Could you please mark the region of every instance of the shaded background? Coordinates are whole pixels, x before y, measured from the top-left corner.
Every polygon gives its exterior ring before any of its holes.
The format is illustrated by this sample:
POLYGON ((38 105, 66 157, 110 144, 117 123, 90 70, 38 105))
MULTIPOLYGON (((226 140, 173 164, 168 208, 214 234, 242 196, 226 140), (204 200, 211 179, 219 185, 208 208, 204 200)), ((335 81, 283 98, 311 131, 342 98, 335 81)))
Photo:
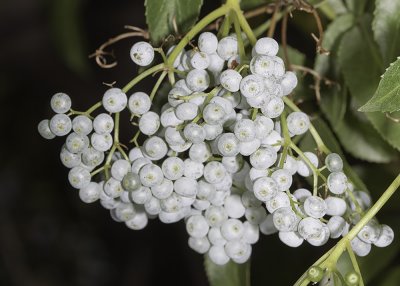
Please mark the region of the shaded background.
MULTIPOLYGON (((58 159, 63 139, 48 141, 41 138, 36 131, 37 122, 51 116, 49 102, 52 95, 60 91, 68 93, 73 98, 73 108, 85 109, 98 101, 106 88, 102 83, 117 81, 117 86, 122 86, 136 74, 137 68, 129 59, 129 49, 134 40, 129 39, 113 47, 120 64, 115 69, 103 70, 86 57, 110 37, 122 32, 125 24, 145 27, 143 1, 135 0, 59 0, 55 1, 1 0, 0 5, 0 124, 1 128, 0 179, 0 285, 171 285, 208 285, 204 272, 202 256, 189 249, 184 224, 163 225, 158 221, 151 221, 143 231, 133 231, 113 221, 106 210, 96 203, 91 205, 84 204, 80 201, 76 190, 72 189, 67 182, 67 171, 58 159)), ((301 273, 331 245, 321 248, 304 245, 297 249, 286 248, 275 235, 268 237, 262 236, 260 242, 253 247, 252 274, 253 285, 291 285, 301 273)), ((354 160, 353 162, 376 198, 394 176, 399 167, 395 164, 386 166, 367 164, 354 160)), ((309 38, 309 34, 315 27, 307 17, 298 16, 297 20, 301 25, 289 25, 289 44, 313 57, 314 43, 309 38)), ((369 261, 390 255, 389 263, 380 266, 366 261, 366 272, 373 272, 376 282, 383 275, 383 271, 398 265, 399 242, 385 250, 373 249, 369 261)), ((395 230, 399 230, 399 196, 397 195, 379 216, 390 222, 395 230)), ((214 1, 206 0, 202 15, 215 7, 214 1)), ((137 89, 149 90, 149 82, 144 82, 137 89)))

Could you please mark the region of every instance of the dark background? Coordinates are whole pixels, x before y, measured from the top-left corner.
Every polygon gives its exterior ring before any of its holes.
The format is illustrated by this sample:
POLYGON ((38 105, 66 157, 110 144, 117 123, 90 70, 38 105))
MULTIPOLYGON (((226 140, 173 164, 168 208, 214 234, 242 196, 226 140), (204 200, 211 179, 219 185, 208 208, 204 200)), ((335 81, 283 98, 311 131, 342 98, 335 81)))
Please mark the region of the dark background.
MULTIPOLYGON (((0 7, 0 142, 1 146, 0 161, 0 285, 33 285, 37 286, 62 285, 207 285, 202 256, 195 253, 187 246, 187 236, 182 222, 168 226, 153 220, 143 231, 133 231, 113 221, 106 210, 96 203, 91 205, 84 204, 79 199, 77 191, 71 188, 67 181, 67 171, 58 159, 63 138, 47 141, 39 136, 36 130, 37 123, 42 119, 51 117, 49 102, 52 95, 60 91, 68 93, 73 98, 73 108, 84 110, 99 100, 106 87, 101 83, 117 81, 117 86, 122 86, 136 74, 138 68, 130 61, 128 50, 135 40, 129 39, 113 47, 120 64, 115 69, 102 70, 86 56, 109 38, 123 32, 126 24, 145 27, 143 0, 107 0, 41 0, 0 0, 0 7)), ((305 245, 293 250, 281 244, 276 236, 264 237, 253 247, 252 278, 254 285, 291 285, 301 273, 329 247, 317 248, 305 245)), ((314 49, 312 40, 303 41, 309 34, 290 25, 289 43, 312 56, 314 49)), ((393 173, 379 168, 383 175, 368 180, 386 185, 393 173)), ((217 2, 206 0, 203 14, 215 7, 217 2)), ((149 90, 149 81, 136 87, 149 90)), ((397 209, 388 212, 398 217, 397 209)))

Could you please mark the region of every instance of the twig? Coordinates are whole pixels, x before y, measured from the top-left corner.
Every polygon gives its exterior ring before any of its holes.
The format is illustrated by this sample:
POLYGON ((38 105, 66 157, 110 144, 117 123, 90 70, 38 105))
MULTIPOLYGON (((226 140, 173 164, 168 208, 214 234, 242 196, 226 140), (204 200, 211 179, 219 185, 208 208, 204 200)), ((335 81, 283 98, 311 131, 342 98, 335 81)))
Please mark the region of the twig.
POLYGON ((248 19, 261 15, 266 13, 268 14, 272 14, 275 10, 276 5, 274 3, 270 3, 270 4, 263 6, 260 7, 253 10, 248 11, 244 13, 245 18, 248 19))
POLYGON ((111 38, 100 46, 93 54, 89 55, 89 58, 95 58, 97 64, 102 68, 112 68, 116 66, 118 61, 114 61, 110 63, 107 63, 107 59, 106 56, 111 56, 115 60, 115 56, 113 52, 109 52, 105 51, 106 48, 111 45, 124 39, 132 37, 142 37, 145 39, 149 39, 149 35, 148 32, 140 28, 132 26, 126 26, 123 28, 133 30, 133 32, 127 32, 119 35, 115 37, 111 38))
POLYGON ((307 74, 309 74, 313 76, 314 80, 314 84, 312 87, 315 91, 317 102, 320 102, 321 97, 320 90, 321 81, 323 81, 325 85, 332 85, 336 83, 332 81, 331 80, 324 77, 319 74, 319 73, 312 69, 304 66, 296 65, 291 65, 291 68, 294 70, 301 71, 307 74))
POLYGON ((285 64, 288 70, 292 70, 291 64, 290 61, 288 54, 287 47, 287 27, 288 17, 288 13, 287 9, 284 13, 282 22, 281 31, 282 44, 284 56, 285 64))
POLYGON ((308 3, 304 0, 297 0, 293 1, 293 7, 294 7, 299 10, 313 15, 314 18, 318 29, 318 38, 313 32, 311 35, 316 42, 316 51, 320 54, 324 54, 328 55, 329 51, 323 48, 322 44, 324 33, 321 20, 317 11, 314 6, 308 3))
POLYGON ((273 37, 275 31, 277 20, 277 16, 280 11, 280 0, 276 0, 275 5, 274 13, 273 14, 271 20, 271 24, 268 30, 267 36, 271 38, 273 37))

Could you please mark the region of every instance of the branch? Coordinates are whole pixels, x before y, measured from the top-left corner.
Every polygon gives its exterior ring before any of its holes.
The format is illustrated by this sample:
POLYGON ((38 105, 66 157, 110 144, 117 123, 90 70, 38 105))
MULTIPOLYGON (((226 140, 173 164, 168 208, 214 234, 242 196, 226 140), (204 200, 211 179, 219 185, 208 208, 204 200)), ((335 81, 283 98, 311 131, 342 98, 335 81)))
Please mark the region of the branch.
POLYGON ((280 1, 278 0, 276 0, 275 5, 274 13, 273 14, 271 20, 271 24, 268 31, 267 36, 271 38, 273 37, 276 26, 277 20, 277 15, 279 14, 280 10, 280 1))

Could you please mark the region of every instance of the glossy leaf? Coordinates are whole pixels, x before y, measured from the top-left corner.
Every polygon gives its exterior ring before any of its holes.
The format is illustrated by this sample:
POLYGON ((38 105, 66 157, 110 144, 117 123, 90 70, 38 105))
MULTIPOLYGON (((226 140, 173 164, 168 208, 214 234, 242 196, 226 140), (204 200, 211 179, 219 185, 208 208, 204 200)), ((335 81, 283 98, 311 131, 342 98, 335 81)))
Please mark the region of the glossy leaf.
POLYGON ((212 262, 206 254, 204 260, 205 268, 208 279, 211 286, 223 286, 227 285, 234 286, 250 286, 250 263, 249 261, 243 264, 237 264, 231 261, 226 264, 222 266, 217 265, 212 262))
POLYGON ((174 35, 177 32, 183 36, 197 21, 203 1, 204 0, 193 0, 189 1, 185 0, 145 0, 146 14, 146 20, 148 27, 150 36, 152 43, 156 45, 160 44, 163 39, 170 35, 174 35), (174 22, 175 20, 178 31, 175 31, 174 26, 174 22))
POLYGON ((365 112, 371 112, 375 111, 386 112, 392 112, 400 110, 400 58, 397 61, 390 65, 383 76, 376 91, 374 95, 366 104, 362 106, 359 110, 365 112))
POLYGON ((400 55, 400 1, 386 0, 378 0, 380 1, 375 1, 376 5, 374 13, 374 19, 372 25, 373 33, 376 41, 379 46, 381 53, 385 66, 388 66, 391 62, 395 61, 396 57, 400 55))
MULTIPOLYGON (((358 108, 366 103, 375 92, 378 85, 383 68, 379 50, 372 38, 372 34, 369 30, 370 24, 370 18, 367 16, 356 26, 349 30, 343 38, 341 42, 338 55, 338 59, 346 84, 349 88, 351 94, 354 99, 355 108, 358 108)), ((366 116, 378 132, 389 144, 400 150, 400 125, 393 122, 386 118, 384 114, 380 113, 366 113, 366 116)), ((388 145, 375 139, 374 146, 376 150, 386 150, 386 154, 394 153, 388 145)), ((367 136, 365 139, 370 140, 367 136)), ((382 160, 383 162, 388 160, 382 160)))

